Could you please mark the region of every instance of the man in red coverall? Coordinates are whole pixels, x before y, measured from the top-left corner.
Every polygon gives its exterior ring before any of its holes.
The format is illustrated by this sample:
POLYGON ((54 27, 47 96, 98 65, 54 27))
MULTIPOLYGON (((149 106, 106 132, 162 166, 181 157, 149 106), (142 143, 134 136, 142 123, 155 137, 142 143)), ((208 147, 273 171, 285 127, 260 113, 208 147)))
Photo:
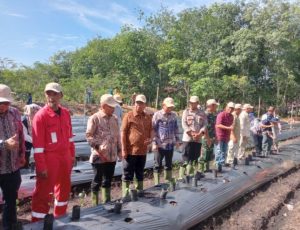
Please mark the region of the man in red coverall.
POLYGON ((74 160, 74 144, 72 138, 71 118, 68 110, 60 105, 60 101, 63 96, 61 86, 56 83, 48 83, 45 88, 45 95, 47 103, 34 117, 33 122, 32 133, 33 137, 34 157, 36 165, 36 173, 37 177, 35 191, 34 189, 32 200, 32 221, 34 222, 43 219, 49 211, 49 202, 52 202, 51 193, 53 193, 55 198, 54 207, 54 216, 57 217, 64 215, 66 212, 71 186, 70 177, 72 167, 74 160))

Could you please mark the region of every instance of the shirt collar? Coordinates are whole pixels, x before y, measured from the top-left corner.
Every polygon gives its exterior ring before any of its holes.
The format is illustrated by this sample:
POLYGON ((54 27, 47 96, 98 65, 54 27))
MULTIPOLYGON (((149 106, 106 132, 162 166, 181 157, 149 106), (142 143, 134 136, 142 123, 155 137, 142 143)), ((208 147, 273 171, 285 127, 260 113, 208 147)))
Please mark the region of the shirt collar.
MULTIPOLYGON (((56 111, 53 111, 47 104, 46 106, 47 112, 51 118, 52 117, 53 117, 57 115, 55 112, 56 111)), ((60 110, 61 108, 60 104, 59 106, 58 106, 60 110)))
POLYGON ((145 115, 145 113, 143 112, 140 114, 137 113, 136 109, 133 109, 133 114, 135 117, 141 115, 145 115))
POLYGON ((103 110, 100 109, 99 112, 100 117, 105 118, 103 117, 108 117, 107 114, 105 114, 103 110))

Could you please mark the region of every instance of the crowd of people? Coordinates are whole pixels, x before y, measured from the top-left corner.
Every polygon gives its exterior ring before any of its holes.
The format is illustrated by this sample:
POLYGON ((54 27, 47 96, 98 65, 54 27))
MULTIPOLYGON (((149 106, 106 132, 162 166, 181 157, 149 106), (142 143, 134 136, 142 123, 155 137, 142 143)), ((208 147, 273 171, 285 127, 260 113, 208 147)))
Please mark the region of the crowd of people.
MULTIPOLYGON (((277 137, 281 130, 279 118, 275 114, 275 107, 269 107, 268 111, 260 118, 255 118, 251 104, 241 104, 229 102, 223 110, 218 112, 219 103, 214 99, 208 99, 205 105, 200 104, 198 96, 190 96, 188 107, 184 110, 181 118, 183 135, 180 140, 180 132, 174 100, 170 97, 164 98, 162 108, 151 116, 145 112, 147 101, 145 95, 139 94, 134 97, 133 109, 123 116, 122 105, 122 98, 118 95, 105 94, 101 96, 99 111, 89 117, 86 132, 86 139, 91 148, 90 162, 94 171, 94 177, 91 184, 92 200, 93 205, 109 202, 111 198, 111 185, 117 160, 122 162, 123 169, 122 184, 122 198, 128 199, 132 182, 139 196, 143 196, 143 185, 146 156, 150 145, 154 155, 154 183, 159 186, 161 173, 164 168, 164 180, 169 181, 173 180, 172 169, 172 162, 174 149, 182 149, 182 162, 179 172, 179 179, 187 175, 193 175, 197 172, 204 173, 210 171, 212 167, 221 174, 224 167, 235 167, 247 157, 247 148, 252 136, 257 156, 266 157, 270 155, 273 142, 277 153, 279 151, 277 137), (98 197, 101 189, 101 199, 98 197), (163 168, 163 159, 165 163, 163 168)), ((75 153, 70 112, 60 104, 63 94, 62 87, 57 83, 48 83, 44 90, 46 105, 42 108, 35 104, 25 105, 24 114, 22 118, 17 109, 10 105, 13 101, 10 88, 0 83, 0 186, 3 192, 4 205, 3 214, 3 229, 11 229, 17 220, 16 207, 17 194, 21 183, 20 168, 29 166, 30 154, 32 149, 36 167, 36 184, 32 198, 32 221, 34 222, 45 218, 49 211, 53 194, 54 198, 54 216, 58 217, 66 214, 71 185, 71 170, 75 160, 75 153)))

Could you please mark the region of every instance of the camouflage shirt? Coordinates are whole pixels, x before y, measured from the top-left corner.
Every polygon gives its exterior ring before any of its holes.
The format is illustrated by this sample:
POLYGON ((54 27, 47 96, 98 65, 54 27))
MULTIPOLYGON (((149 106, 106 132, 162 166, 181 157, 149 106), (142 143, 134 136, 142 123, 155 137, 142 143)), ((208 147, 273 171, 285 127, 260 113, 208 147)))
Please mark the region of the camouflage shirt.
POLYGON ((205 112, 207 116, 207 126, 208 134, 210 138, 215 138, 215 129, 216 119, 217 115, 215 113, 211 113, 207 111, 205 111, 205 112))

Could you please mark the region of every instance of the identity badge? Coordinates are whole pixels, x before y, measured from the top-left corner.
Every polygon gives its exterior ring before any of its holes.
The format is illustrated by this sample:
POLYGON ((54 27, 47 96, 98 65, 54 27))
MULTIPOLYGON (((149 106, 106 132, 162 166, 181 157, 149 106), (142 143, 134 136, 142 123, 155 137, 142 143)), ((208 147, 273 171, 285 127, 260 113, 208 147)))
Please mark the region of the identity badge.
POLYGON ((52 132, 51 135, 52 143, 57 143, 57 136, 56 132, 52 132))

